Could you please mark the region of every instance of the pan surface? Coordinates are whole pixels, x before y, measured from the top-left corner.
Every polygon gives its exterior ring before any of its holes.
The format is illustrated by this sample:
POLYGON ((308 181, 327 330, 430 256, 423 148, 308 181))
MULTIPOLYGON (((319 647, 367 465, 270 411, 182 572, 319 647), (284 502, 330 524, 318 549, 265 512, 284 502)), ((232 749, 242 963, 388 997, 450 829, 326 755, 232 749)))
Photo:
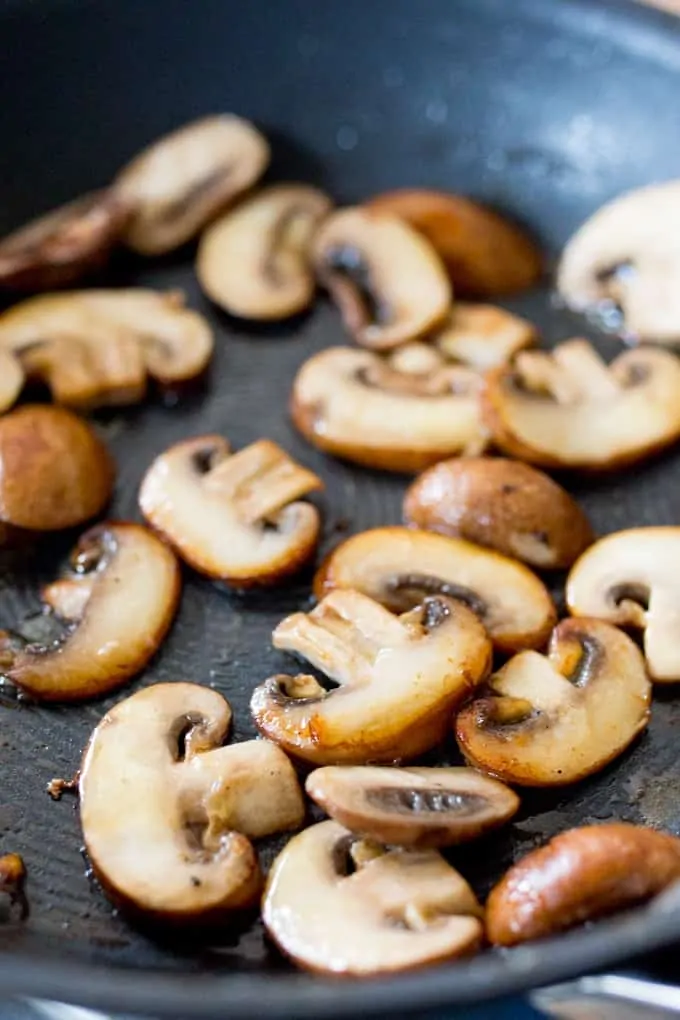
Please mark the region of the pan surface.
MULTIPOLYGON (((621 2, 521 0, 325 0, 223 2, 218 0, 4 2, 0 7, 0 230, 103 183, 143 144, 194 116, 228 109, 256 120, 273 143, 272 180, 299 179, 326 187, 339 203, 400 186, 438 187, 479 196, 528 221, 553 256, 580 221, 607 199, 629 187, 680 175, 680 29, 672 18, 621 2)), ((74 801, 51 802, 44 789, 50 777, 73 775, 91 728, 113 702, 146 682, 187 679, 215 686, 233 703, 236 740, 253 735, 247 707, 252 686, 287 664, 270 646, 270 631, 282 616, 308 604, 309 576, 267 595, 238 597, 187 574, 180 618, 147 675, 113 698, 81 707, 43 707, 17 702, 8 689, 0 689, 1 849, 19 851, 28 865, 29 920, 0 928, 0 994, 29 994, 113 1009, 191 1017, 369 1014, 469 1001, 601 966, 680 937, 680 913, 659 905, 547 943, 384 982, 332 984, 294 973, 267 947, 258 924, 227 934, 221 946, 158 945, 138 933, 116 914, 87 876, 74 801)), ((191 250, 157 262, 120 258, 105 278, 110 284, 184 288, 191 305, 207 313, 218 334, 214 371, 205 392, 171 408, 156 401, 97 419, 120 464, 113 517, 135 518, 138 482, 154 455, 186 435, 219 430, 238 447, 263 436, 274 438, 325 479, 326 550, 346 521, 351 531, 398 521, 405 480, 352 468, 317 454, 294 433, 285 414, 288 392, 296 369, 313 351, 345 340, 338 315, 325 301, 295 326, 255 331, 210 309, 193 278, 191 250)), ((453 858, 481 895, 513 860, 565 827, 615 817, 680 830, 680 772, 674 731, 680 719, 680 698, 673 691, 657 696, 650 731, 615 766, 570 790, 527 794, 515 825, 453 858)), ((680 451, 609 480, 569 483, 601 533, 637 524, 678 523, 680 451)), ((54 575, 73 535, 0 562, 0 623, 10 625, 36 607, 39 581, 54 575)), ((511 306, 538 322, 550 344, 584 331, 584 323, 551 307, 548 290, 517 299, 511 306)), ((261 847, 265 865, 280 844, 272 841, 261 847)), ((611 356, 620 345, 599 339, 600 350, 611 356)), ((451 747, 440 758, 457 760, 451 747)))

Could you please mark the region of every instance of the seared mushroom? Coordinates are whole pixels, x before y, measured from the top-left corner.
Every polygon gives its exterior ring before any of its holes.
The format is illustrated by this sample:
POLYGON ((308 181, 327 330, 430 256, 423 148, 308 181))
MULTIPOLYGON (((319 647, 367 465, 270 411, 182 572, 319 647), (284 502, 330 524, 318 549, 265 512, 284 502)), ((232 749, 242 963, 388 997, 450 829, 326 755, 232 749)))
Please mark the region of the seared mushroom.
POLYGON ((532 323, 495 306, 456 302, 447 319, 431 337, 439 350, 447 359, 461 363, 482 372, 506 363, 518 350, 534 345, 538 334, 532 323))
POLYGON ((376 213, 363 207, 343 209, 328 217, 315 236, 314 259, 319 280, 330 291, 340 310, 347 328, 360 345, 375 349, 388 349, 422 336, 445 318, 451 303, 451 289, 442 264, 433 248, 414 230, 396 217, 376 213))
POLYGON ((471 764, 507 782, 530 786, 558 786, 572 783, 598 771, 624 751, 649 722, 651 689, 642 655, 629 637, 609 624, 585 618, 563 620, 553 632, 547 657, 530 650, 518 654, 490 679, 487 690, 460 713, 456 721, 456 734, 461 750, 471 764))
POLYGON ((94 270, 102 267, 124 228, 128 215, 127 204, 111 191, 98 191, 84 196, 33 221, 0 240, 0 287, 16 290, 38 291, 69 285, 94 270))
MULTIPOLYGON (((400 472, 416 472, 445 457, 460 453, 480 453, 487 444, 481 423, 480 396, 482 380, 476 372, 462 367, 446 366, 437 361, 434 370, 413 372, 413 348, 400 349, 396 367, 372 352, 336 347, 321 351, 303 364, 294 382, 290 408, 294 424, 306 439, 321 450, 365 466, 400 472)), ((437 356, 434 351, 421 348, 416 351, 418 365, 425 365, 424 357, 437 356)))
POLYGON ((609 365, 605 364, 590 344, 583 340, 573 340, 559 346, 552 352, 520 352, 513 366, 502 367, 490 376, 484 396, 484 416, 496 445, 510 454, 538 465, 593 470, 608 470, 635 462, 673 443, 680 434, 680 360, 666 350, 643 348, 621 354, 609 365))
POLYGON ((42 595, 46 614, 50 614, 63 624, 61 636, 48 644, 26 643, 18 635, 0 634, 0 672, 35 699, 49 701, 75 701, 97 696, 112 690, 143 670, 162 642, 173 620, 180 596, 180 575, 178 565, 172 552, 147 529, 132 523, 103 523, 92 528, 81 537, 71 556, 70 570, 59 580, 47 586, 42 595))
POLYGON ((147 374, 161 386, 174 388, 199 376, 205 369, 212 355, 213 337, 207 321, 199 314, 185 307, 181 292, 159 292, 143 289, 116 290, 91 290, 40 296, 24 301, 0 315, 0 354, 7 352, 19 359, 27 376, 41 379, 48 385, 56 402, 81 409, 137 402, 144 396, 147 374))
POLYGON ((447 535, 456 536, 490 547, 540 568, 568 567, 594 539, 593 531, 583 511, 568 493, 545 474, 521 462, 500 458, 483 457, 448 460, 431 467, 410 486, 404 500, 404 519, 408 524, 447 535))
POLYGON ((644 631, 644 647, 648 670, 653 680, 660 682, 676 682, 680 680, 680 650, 677 639, 677 628, 680 611, 680 526, 635 528, 615 533, 602 538, 577 561, 569 576, 567 586, 567 601, 571 613, 576 616, 592 616, 618 625, 644 631))
POLYGON ((661 343, 680 343, 680 246, 677 239, 680 232, 680 181, 676 180, 637 189, 617 198, 600 209, 581 227, 566 246, 558 272, 558 287, 562 296, 573 309, 591 314, 604 326, 633 338, 661 343))
POLYGON ((518 227, 487 207, 459 195, 427 190, 404 189, 378 195, 367 204, 369 209, 400 217, 427 238, 443 260, 456 292, 466 296, 485 297, 510 294, 534 285, 541 276, 543 265, 542 256, 533 241, 518 227))
POLYGON ((95 873, 112 900, 138 914, 172 923, 202 923, 220 920, 226 912, 253 904, 261 889, 261 876, 257 857, 249 840, 300 826, 305 815, 302 794, 290 761, 276 746, 264 741, 251 741, 226 747, 221 745, 229 729, 232 709, 219 693, 189 682, 161 683, 138 692, 112 708, 96 727, 85 753, 79 780, 81 820, 86 850, 95 873))
POLYGON ((114 183, 115 191, 133 211, 123 238, 129 247, 144 255, 155 255, 169 252, 192 238, 224 208, 259 179, 269 162, 269 147, 265 139, 250 122, 233 115, 215 115, 194 121, 160 139, 144 150, 120 172, 114 183))
POLYGON ((285 318, 303 310, 311 303, 316 288, 309 248, 318 225, 331 208, 332 202, 323 192, 309 186, 289 184, 267 188, 228 212, 205 231, 200 242, 196 269, 200 284, 209 297, 232 315, 259 320, 272 320, 285 318))
POLYGON ((347 830, 331 820, 313 826, 293 838, 273 863, 262 904, 263 920, 267 931, 285 955, 306 969, 335 975, 366 976, 398 972, 470 953, 479 948, 483 930, 481 909, 467 882, 435 851, 387 850, 355 840, 347 830))
POLYGON ((504 785, 469 768, 327 766, 313 771, 306 780, 306 792, 332 818, 356 834, 386 844, 423 848, 449 846, 474 839, 502 825, 516 813, 520 804, 517 795, 504 785))
POLYGON ((25 405, 0 418, 0 532, 5 541, 23 532, 57 531, 84 523, 100 513, 111 498, 115 475, 115 466, 107 448, 87 423, 64 409, 42 405, 25 405))
POLYGON ((650 899, 680 878, 680 840, 673 836, 639 826, 619 822, 572 829, 557 836, 546 845, 528 854, 511 868, 491 892, 487 904, 487 933, 490 943, 507 946, 547 936, 650 899))
POLYGON ((428 597, 416 608, 398 618, 366 596, 354 591, 338 591, 326 596, 310 614, 296 613, 286 619, 274 630, 273 646, 302 656, 339 686, 327 692, 311 675, 273 676, 254 691, 250 706, 259 731, 292 754, 317 764, 385 762, 412 758, 436 745, 446 732, 453 710, 487 674, 490 662, 490 644, 477 618, 463 605, 441 596, 428 597))
POLYGON ((300 569, 313 554, 318 540, 320 521, 318 509, 299 498, 324 486, 317 476, 291 459, 279 446, 268 440, 261 440, 232 455, 227 439, 217 435, 206 435, 178 443, 156 458, 143 479, 139 500, 143 515, 189 565, 202 574, 241 587, 274 584, 300 569))
POLYGON ((412 607, 427 594, 440 594, 462 601, 481 618, 496 648, 507 651, 543 646, 556 620, 555 608, 545 587, 535 575, 520 563, 466 541, 401 527, 384 527, 370 530, 351 537, 337 547, 325 560, 314 579, 314 591, 318 598, 337 588, 350 588, 361 591, 380 602, 394 612, 402 612, 412 607))

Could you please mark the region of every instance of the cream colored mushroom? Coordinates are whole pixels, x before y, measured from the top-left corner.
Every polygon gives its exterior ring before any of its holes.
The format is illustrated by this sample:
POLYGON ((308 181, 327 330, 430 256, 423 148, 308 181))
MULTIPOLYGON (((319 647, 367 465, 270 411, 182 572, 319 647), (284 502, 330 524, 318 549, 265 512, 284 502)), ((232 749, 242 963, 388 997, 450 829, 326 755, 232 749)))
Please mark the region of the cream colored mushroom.
POLYGON ((314 233, 322 219, 331 210, 332 202, 323 192, 309 186, 289 184, 266 188, 228 212, 205 231, 200 241, 196 270, 202 288, 210 298, 232 315, 259 320, 282 319, 304 310, 312 301, 316 285, 309 251, 314 233))
POLYGON ((319 535, 320 517, 317 508, 299 498, 323 487, 321 480, 310 471, 298 464, 272 441, 261 440, 232 455, 228 441, 217 435, 206 435, 178 443, 156 458, 143 479, 139 499, 143 515, 155 530, 162 534, 184 560, 201 574, 241 587, 273 584, 298 570, 313 555, 319 535))
POLYGON ((416 608, 398 618, 366 596, 354 591, 338 591, 326 596, 310 614, 296 613, 284 620, 274 631, 274 647, 300 655, 340 686, 327 692, 311 675, 274 676, 255 690, 250 708, 259 731, 296 756, 319 764, 385 762, 412 758, 436 745, 446 732, 453 710, 487 674, 490 662, 490 644, 478 619, 462 604, 441 596, 428 597, 416 608))
POLYGON ((269 147, 265 139, 250 122, 236 116, 225 114, 205 117, 187 124, 150 145, 120 172, 114 183, 116 193, 132 211, 123 239, 131 248, 144 255, 156 255, 171 251, 192 238, 228 204, 257 181, 269 163, 269 147))
POLYGON ((5 351, 0 348, 0 414, 9 409, 19 397, 25 383, 25 375, 19 359, 10 351, 5 351))
POLYGON ((305 815, 302 794, 290 761, 274 744, 259 740, 221 747, 230 726, 231 708, 218 692, 190 683, 161 683, 141 690, 112 708, 97 726, 88 744, 79 776, 80 812, 85 845, 92 866, 105 891, 118 905, 160 921, 178 923, 203 923, 222 919, 225 912, 252 904, 260 891, 261 877, 257 857, 249 839, 299 827, 305 815))
POLYGON ((532 346, 537 341, 537 331, 533 324, 501 308, 491 305, 456 302, 447 319, 432 335, 431 340, 447 359, 461 363, 482 372, 506 363, 521 349, 532 346))
POLYGON ((363 976, 393 973, 471 953, 480 946, 483 929, 481 908, 468 884, 436 851, 386 850, 361 843, 339 824, 329 820, 313 826, 293 838, 273 863, 261 908, 265 927, 282 952, 306 969, 334 975, 363 976))

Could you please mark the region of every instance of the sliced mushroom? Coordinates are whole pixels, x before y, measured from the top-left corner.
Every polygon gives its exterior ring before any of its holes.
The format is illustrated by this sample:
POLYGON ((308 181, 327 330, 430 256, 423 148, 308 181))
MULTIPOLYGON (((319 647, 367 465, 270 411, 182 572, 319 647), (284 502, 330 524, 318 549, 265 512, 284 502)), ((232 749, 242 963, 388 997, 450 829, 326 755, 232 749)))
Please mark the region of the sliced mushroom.
POLYGON ((540 568, 568 567, 594 539, 593 531, 583 511, 568 493, 545 474, 521 462, 500 458, 483 457, 448 460, 431 467, 410 486, 404 500, 404 519, 408 524, 450 536, 458 536, 491 548, 540 568))
POLYGON ((456 302, 447 319, 432 336, 432 340, 447 359, 461 363, 482 372, 506 363, 521 349, 532 346, 536 342, 537 332, 533 324, 501 308, 490 305, 456 302))
POLYGON ((101 695, 116 688, 143 670, 162 642, 173 620, 180 596, 180 575, 177 561, 169 549, 147 529, 131 523, 103 523, 83 534, 72 554, 69 571, 59 580, 47 586, 43 592, 44 613, 55 617, 64 626, 58 640, 44 644, 26 643, 18 635, 0 634, 0 669, 3 675, 35 699, 47 701, 77 701, 101 695))
POLYGON ((5 351, 0 348, 0 414, 7 410, 15 403, 22 391, 25 381, 25 375, 19 359, 11 351, 5 351))
POLYGON ((48 385, 56 402, 81 409, 138 402, 144 396, 147 374, 163 387, 175 388, 199 376, 205 369, 212 355, 213 337, 211 328, 202 316, 184 306, 184 296, 179 292, 158 292, 141 289, 90 290, 40 296, 24 301, 0 315, 0 355, 10 354, 19 360, 27 376, 40 379, 48 385))
POLYGON ((351 537, 337 547, 325 560, 314 579, 314 592, 319 599, 336 588, 351 588, 363 592, 395 612, 403 612, 416 604, 426 595, 442 595, 462 601, 481 618, 496 648, 507 651, 543 646, 556 622, 556 611, 547 589, 534 574, 518 562, 463 540, 401 527, 385 527, 370 530, 351 537))
POLYGON ((490 644, 477 618, 463 605, 441 596, 428 597, 416 608, 398 618, 358 591, 338 591, 326 596, 310 614, 296 613, 286 619, 274 630, 273 646, 302 656, 339 686, 327 692, 311 675, 273 676, 254 691, 250 706, 259 731, 293 755, 319 764, 385 762, 412 758, 436 745, 445 733, 453 710, 487 674, 490 661, 490 644))
POLYGON ((112 708, 96 727, 85 753, 79 781, 81 822, 87 853, 97 877, 114 902, 143 915, 170 923, 209 922, 221 919, 226 912, 253 904, 262 886, 257 856, 248 839, 298 827, 305 816, 302 794, 290 761, 276 746, 263 740, 221 747, 231 721, 230 704, 217 692, 188 682, 161 683, 138 692, 112 708))
POLYGON ((265 139, 250 122, 233 115, 215 115, 196 120, 160 139, 144 150, 120 172, 114 183, 115 191, 133 211, 123 238, 130 248, 144 255, 157 255, 171 251, 192 238, 224 208, 259 179, 269 162, 269 147, 265 139))
POLYGON ((332 818, 359 836, 387 844, 421 848, 443 847, 474 839, 502 825, 515 814, 519 806, 519 800, 515 793, 502 784, 468 768, 327 766, 313 771, 306 780, 306 793, 332 818))
POLYGON ((484 417, 496 445, 510 454, 538 465, 593 470, 608 470, 638 461, 674 442, 680 434, 680 360, 668 351, 650 348, 627 351, 607 366, 585 340, 573 340, 559 346, 552 352, 520 352, 513 365, 500 368, 488 378, 484 400, 484 417))
POLYGON ((203 234, 198 250, 197 274, 202 287, 210 298, 232 315, 259 320, 282 319, 304 310, 313 301, 315 282, 310 255, 311 242, 318 225, 331 208, 332 202, 323 192, 309 186, 289 184, 270 187, 256 194, 212 224, 203 234))
POLYGON ((585 618, 563 620, 553 632, 547 657, 530 650, 518 654, 490 679, 487 691, 460 712, 456 721, 456 734, 461 750, 470 763, 504 781, 529 786, 558 786, 572 783, 598 771, 624 751, 649 722, 651 690, 642 655, 628 636, 609 624, 585 618))
POLYGON ((618 532, 601 539, 577 561, 569 575, 566 594, 570 612, 576 616, 590 616, 644 632, 644 647, 648 670, 653 680, 660 682, 677 682, 680 678, 680 650, 677 639, 680 610, 680 527, 641 527, 618 532))
POLYGON ((0 418, 0 530, 6 540, 24 531, 33 532, 56 531, 84 523, 99 514, 111 498, 115 475, 115 466, 107 448, 87 423, 64 409, 42 405, 25 405, 0 418))
POLYGON ((661 343, 680 343, 680 179, 654 185, 628 192, 604 206, 582 225, 566 246, 558 272, 558 287, 562 296, 573 309, 591 314, 604 326, 633 338, 661 343))
POLYGON ((207 435, 184 441, 173 446, 155 460, 144 477, 140 491, 140 507, 145 518, 173 547, 188 564, 203 575, 242 587, 274 584, 300 569, 312 556, 318 540, 321 519, 317 508, 299 498, 324 486, 317 476, 293 460, 276 444, 268 440, 261 440, 232 455, 227 439, 217 435, 207 435))
POLYGON ((443 265, 429 243, 407 224, 395 217, 376 213, 366 208, 357 207, 340 210, 328 217, 315 236, 314 259, 319 280, 327 288, 338 305, 347 328, 360 345, 375 349, 388 349, 422 336, 445 318, 451 303, 451 289, 443 265))
POLYGON ((673 836, 639 826, 616 822, 573 829, 557 836, 546 845, 528 854, 511 868, 491 892, 487 904, 487 932, 489 941, 498 945, 509 946, 558 932, 650 899, 680 878, 680 840, 673 836))
POLYGON ((37 219, 0 240, 0 287, 16 290, 39 291, 69 285, 92 271, 102 267, 124 228, 128 215, 128 209, 124 201, 111 191, 98 191, 84 196, 37 219))
POLYGON ((400 217, 425 237, 442 258, 457 293, 467 296, 482 297, 510 294, 532 286, 538 282, 543 269, 543 259, 535 243, 517 226, 486 207, 463 196, 442 192, 413 189, 404 189, 378 195, 367 204, 369 209, 400 217))
POLYGON ((0 923, 25 920, 29 912, 29 907, 24 888, 26 877, 26 868, 22 857, 16 853, 11 852, 0 855, 0 923))
POLYGON ((471 953, 480 946, 482 933, 481 909, 468 883, 436 851, 386 850, 357 841, 346 829, 331 820, 312 826, 292 839, 274 862, 267 883, 262 909, 265 927, 282 952, 306 969, 335 975, 364 976, 393 973, 471 953))
MULTIPOLYGON (((321 351, 303 364, 294 382, 290 408, 293 423, 306 439, 321 450, 365 466, 400 472, 416 472, 445 457, 460 453, 480 453, 486 445, 486 437, 481 425, 480 396, 482 381, 477 373, 462 367, 440 365, 429 371, 412 372, 413 349, 400 349, 396 367, 372 352, 336 347, 321 351)), ((417 353, 418 363, 424 364, 422 347, 417 353)))

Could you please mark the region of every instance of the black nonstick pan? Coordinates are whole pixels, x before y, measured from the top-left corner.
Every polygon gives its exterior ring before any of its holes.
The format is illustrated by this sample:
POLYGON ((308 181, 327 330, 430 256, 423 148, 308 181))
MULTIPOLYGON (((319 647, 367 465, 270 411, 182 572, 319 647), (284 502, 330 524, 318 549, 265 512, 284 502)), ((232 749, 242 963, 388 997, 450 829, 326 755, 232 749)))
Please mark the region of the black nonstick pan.
MULTIPOLYGON (((228 0, 25 0, 0 2, 0 229, 3 233, 31 216, 107 182, 125 161, 150 140, 203 113, 231 110, 256 121, 273 144, 272 180, 298 179, 323 186, 341 203, 400 186, 436 187, 474 195, 526 221, 554 257, 574 228, 601 203, 627 188, 680 175, 680 27, 673 18, 620 0, 228 0)), ((91 729, 116 697, 81 707, 44 707, 18 701, 9 687, 0 688, 0 827, 3 849, 20 851, 27 863, 30 915, 24 922, 0 925, 0 994, 31 995, 117 1010, 183 1017, 316 1017, 402 1011, 459 1004, 562 979, 680 939, 680 910, 662 903, 552 941, 385 981, 331 983, 293 972, 267 945, 258 923, 225 931, 219 943, 152 942, 115 913, 88 876, 73 798, 53 803, 44 790, 50 777, 72 775, 91 729)), ((214 368, 204 390, 171 407, 151 397, 144 406, 98 417, 121 470, 112 516, 135 519, 137 484, 152 458, 169 444, 194 433, 223 431, 237 448, 264 435, 276 440, 325 479, 325 549, 340 533, 398 521, 405 480, 349 467, 309 449, 287 420, 286 403, 295 370, 313 351, 345 339, 336 309, 321 299, 309 316, 288 326, 257 331, 216 313, 199 293, 190 249, 158 262, 119 258, 104 278, 111 284, 184 289, 191 305, 207 313, 219 337, 214 368)), ((615 766, 569 790, 524 795, 520 817, 506 830, 454 858, 481 896, 512 860, 566 827, 615 817, 680 830, 680 766, 677 749, 680 697, 673 689, 657 696, 650 731, 615 766)), ((163 679, 187 679, 215 686, 233 703, 236 740, 253 735, 247 704, 253 686, 287 664, 270 645, 271 629, 284 615, 309 603, 309 574, 273 593, 238 597, 187 574, 179 620, 150 670, 129 689, 163 679)), ((568 482, 601 533, 639 524, 677 524, 680 499, 680 450, 613 478, 568 482)), ((0 562, 0 624, 11 624, 36 607, 39 582, 54 575, 74 536, 68 536, 0 562)), ((548 344, 586 332, 609 357, 619 344, 595 335, 578 319, 553 307, 548 286, 509 305, 539 323, 548 344)), ((265 865, 280 843, 261 847, 265 865)))

